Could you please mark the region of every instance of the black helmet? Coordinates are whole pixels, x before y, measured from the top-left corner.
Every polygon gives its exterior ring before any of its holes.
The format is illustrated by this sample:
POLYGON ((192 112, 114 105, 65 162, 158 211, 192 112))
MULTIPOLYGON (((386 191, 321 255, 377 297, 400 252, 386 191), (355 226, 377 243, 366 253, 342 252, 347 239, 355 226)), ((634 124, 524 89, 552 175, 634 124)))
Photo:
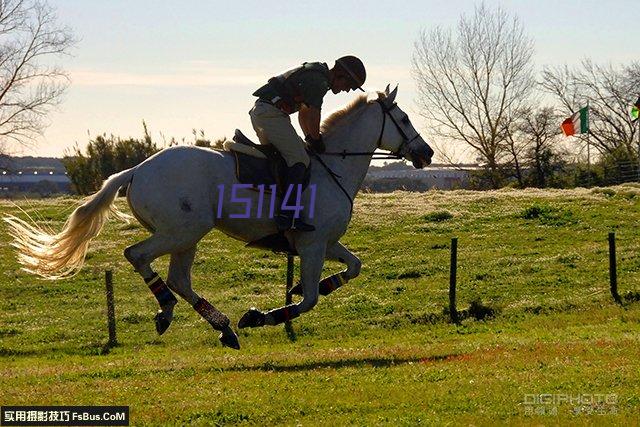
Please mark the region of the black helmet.
POLYGON ((366 79, 366 71, 364 66, 361 60, 354 56, 348 55, 340 58, 336 60, 336 65, 340 66, 350 77, 352 81, 352 89, 359 89, 364 92, 361 86, 363 85, 366 79))

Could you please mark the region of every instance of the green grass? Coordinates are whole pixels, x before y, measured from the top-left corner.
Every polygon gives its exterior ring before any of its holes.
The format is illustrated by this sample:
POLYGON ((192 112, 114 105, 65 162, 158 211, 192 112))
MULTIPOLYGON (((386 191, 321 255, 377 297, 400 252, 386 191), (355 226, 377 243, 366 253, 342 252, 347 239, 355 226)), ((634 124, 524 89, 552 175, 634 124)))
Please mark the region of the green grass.
MULTIPOLYGON (((152 295, 121 254, 125 247, 145 237, 143 228, 111 221, 91 247, 85 268, 74 278, 57 282, 42 281, 20 271, 8 241, 5 224, 0 225, 0 365, 0 404, 130 405, 132 425, 183 424, 391 425, 600 424, 635 425, 640 408, 640 244, 638 187, 631 185, 592 190, 455 192, 364 194, 357 197, 353 221, 343 242, 363 260, 362 275, 324 299, 311 312, 294 321, 294 339, 281 326, 240 332, 241 352, 221 348, 216 334, 183 300, 178 304, 173 325, 161 338, 155 334, 153 319, 157 306, 152 295), (575 405, 525 405, 529 395, 562 395, 616 394, 616 405, 584 405, 581 415, 571 413, 575 405), (458 307, 466 317, 459 326, 447 322, 450 237, 458 237, 458 307), (106 328, 103 270, 113 269, 119 346, 105 352, 106 328), (626 305, 614 305, 608 291, 607 233, 617 233, 619 287, 626 305)), ((242 244, 214 231, 202 241, 193 271, 194 288, 236 322, 248 307, 273 308, 283 303, 286 261, 284 256, 243 248, 242 244)), ((28 214, 56 231, 79 200, 67 199, 16 202, 28 214)), ((13 203, 0 202, 0 214, 23 214, 13 203)), ((342 269, 340 264, 327 263, 325 276, 342 269)), ((159 259, 154 268, 166 273, 167 259, 159 259)))

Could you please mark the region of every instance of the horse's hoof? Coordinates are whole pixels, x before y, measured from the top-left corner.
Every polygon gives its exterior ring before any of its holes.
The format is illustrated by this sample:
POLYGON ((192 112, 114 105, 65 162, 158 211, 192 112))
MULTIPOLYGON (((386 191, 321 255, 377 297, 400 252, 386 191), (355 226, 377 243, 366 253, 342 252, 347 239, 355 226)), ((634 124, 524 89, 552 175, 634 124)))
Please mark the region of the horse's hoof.
POLYGON ((238 328, 243 329, 241 328, 254 327, 259 327, 264 326, 265 322, 265 314, 255 308, 251 308, 242 316, 238 323, 238 328))
POLYGON ((157 334, 161 335, 167 330, 171 323, 172 319, 172 314, 168 314, 164 312, 160 311, 155 315, 155 323, 157 334))
POLYGON ((219 339, 221 343, 224 347, 229 347, 240 351, 240 346, 238 338, 235 332, 229 327, 224 331, 220 334, 219 339))
POLYGON ((303 291, 301 283, 297 283, 294 287, 289 290, 289 294, 292 295, 296 295, 303 296, 303 291))

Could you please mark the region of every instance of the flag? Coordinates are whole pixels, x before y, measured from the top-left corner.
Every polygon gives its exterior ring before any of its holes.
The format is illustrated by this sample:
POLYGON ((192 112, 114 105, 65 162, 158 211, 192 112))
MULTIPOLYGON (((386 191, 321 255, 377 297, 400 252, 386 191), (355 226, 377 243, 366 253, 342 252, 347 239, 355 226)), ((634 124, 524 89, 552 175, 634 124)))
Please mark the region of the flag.
POLYGON ((570 117, 563 121, 561 127, 563 132, 565 136, 570 136, 576 134, 587 133, 589 129, 588 116, 588 108, 584 107, 570 117))
POLYGON ((632 122, 635 122, 640 116, 640 96, 637 101, 635 103, 631 108, 631 112, 630 112, 632 120, 632 122))

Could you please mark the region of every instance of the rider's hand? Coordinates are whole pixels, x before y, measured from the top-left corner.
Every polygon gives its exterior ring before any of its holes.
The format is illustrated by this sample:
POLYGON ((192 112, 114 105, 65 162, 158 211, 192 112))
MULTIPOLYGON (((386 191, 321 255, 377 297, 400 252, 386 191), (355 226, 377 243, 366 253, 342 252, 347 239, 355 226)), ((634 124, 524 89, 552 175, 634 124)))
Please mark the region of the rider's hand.
POLYGON ((318 139, 314 139, 309 135, 306 136, 305 140, 309 148, 314 152, 318 154, 323 154, 326 150, 326 148, 321 134, 320 134, 318 139))

